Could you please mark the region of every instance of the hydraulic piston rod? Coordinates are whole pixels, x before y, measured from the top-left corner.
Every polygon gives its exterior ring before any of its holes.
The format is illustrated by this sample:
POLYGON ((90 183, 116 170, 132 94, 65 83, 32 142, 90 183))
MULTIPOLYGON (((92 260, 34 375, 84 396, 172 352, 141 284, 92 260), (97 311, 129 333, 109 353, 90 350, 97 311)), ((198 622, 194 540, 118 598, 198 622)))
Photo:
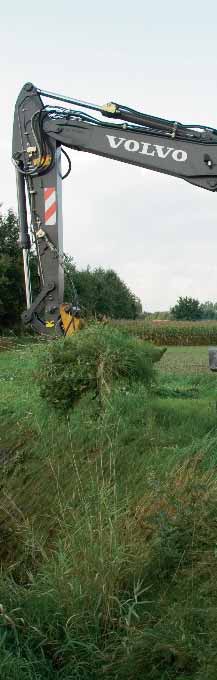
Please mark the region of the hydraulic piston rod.
POLYGON ((24 272, 25 282, 27 309, 29 309, 32 301, 31 290, 31 284, 29 268, 29 260, 30 238, 28 233, 28 229, 27 212, 26 203, 25 182, 24 175, 20 173, 17 169, 16 172, 17 194, 18 202, 19 224, 20 238, 20 245, 23 251, 24 272))
POLYGON ((57 93, 53 93, 48 91, 39 89, 37 87, 37 91, 39 95, 45 96, 49 98, 54 99, 68 103, 78 106, 85 107, 89 109, 90 109, 101 112, 103 107, 98 106, 94 104, 68 97, 61 95, 57 93))

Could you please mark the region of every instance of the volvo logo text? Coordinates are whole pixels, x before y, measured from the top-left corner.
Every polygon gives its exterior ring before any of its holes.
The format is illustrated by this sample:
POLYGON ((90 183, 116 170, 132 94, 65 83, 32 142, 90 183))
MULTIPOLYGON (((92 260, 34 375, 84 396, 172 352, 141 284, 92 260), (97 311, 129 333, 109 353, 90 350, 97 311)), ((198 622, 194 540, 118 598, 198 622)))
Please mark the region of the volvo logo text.
POLYGON ((170 155, 176 162, 185 162, 187 159, 187 152, 181 149, 174 149, 174 147, 170 147, 157 144, 153 144, 147 143, 133 139, 127 139, 123 137, 116 137, 112 135, 106 134, 108 140, 111 148, 118 149, 121 145, 127 151, 129 151, 133 153, 137 152, 144 155, 149 156, 157 156, 161 159, 165 159, 170 155))

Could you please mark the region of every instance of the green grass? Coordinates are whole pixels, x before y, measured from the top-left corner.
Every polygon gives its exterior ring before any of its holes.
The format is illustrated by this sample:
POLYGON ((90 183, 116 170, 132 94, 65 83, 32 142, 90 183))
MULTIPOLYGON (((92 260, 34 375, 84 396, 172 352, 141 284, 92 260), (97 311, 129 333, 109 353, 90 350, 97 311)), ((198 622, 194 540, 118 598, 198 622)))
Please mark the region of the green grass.
POLYGON ((159 367, 161 372, 165 374, 174 374, 179 376, 182 372, 186 377, 192 374, 197 375, 202 373, 204 377, 206 376, 211 381, 215 381, 213 374, 208 371, 208 348, 199 346, 191 346, 187 348, 184 346, 180 347, 170 347, 163 357, 159 367))
POLYGON ((216 635, 217 631, 217 589, 215 576, 217 553, 217 410, 217 377, 208 370, 207 347, 169 348, 157 366, 157 381, 149 391, 140 383, 127 390, 117 384, 99 416, 97 400, 87 393, 65 417, 59 415, 40 397, 40 386, 37 381, 38 369, 44 365, 48 347, 41 343, 23 347, 21 340, 16 348, 0 352, 0 461, 2 473, 0 485, 0 554, 2 568, 0 586, 0 677, 9 680, 113 679, 148 680, 215 680, 217 673, 216 635))

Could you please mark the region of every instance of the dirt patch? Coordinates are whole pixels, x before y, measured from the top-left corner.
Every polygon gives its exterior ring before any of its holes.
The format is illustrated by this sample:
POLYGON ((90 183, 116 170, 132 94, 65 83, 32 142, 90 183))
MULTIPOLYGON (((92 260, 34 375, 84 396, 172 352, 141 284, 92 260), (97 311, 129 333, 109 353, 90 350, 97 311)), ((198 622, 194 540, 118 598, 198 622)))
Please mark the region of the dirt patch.
POLYGON ((13 350, 16 346, 16 340, 7 338, 0 338, 0 352, 3 351, 9 350, 13 350))

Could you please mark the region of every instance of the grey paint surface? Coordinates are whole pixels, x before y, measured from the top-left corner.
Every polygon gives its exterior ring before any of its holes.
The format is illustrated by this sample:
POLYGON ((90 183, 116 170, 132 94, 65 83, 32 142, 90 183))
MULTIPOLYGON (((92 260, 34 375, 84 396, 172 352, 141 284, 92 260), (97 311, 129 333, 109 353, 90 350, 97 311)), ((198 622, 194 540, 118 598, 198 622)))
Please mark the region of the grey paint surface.
POLYGON ((217 143, 207 142, 189 142, 151 134, 118 129, 114 133, 114 128, 104 128, 77 122, 70 122, 63 118, 62 122, 46 120, 43 127, 47 133, 62 144, 74 149, 84 151, 141 167, 181 178, 211 191, 217 191, 217 143), (116 145, 121 139, 125 140, 116 148, 111 148, 107 136, 116 137, 116 145), (172 153, 178 154, 182 151, 188 156, 186 161, 178 161, 174 159, 172 153), (167 154, 168 148, 172 150, 166 158, 159 158, 160 148, 162 154, 167 154), (130 150, 126 148, 126 142, 135 148, 139 144, 138 150, 130 150), (208 167, 205 159, 208 154, 212 163, 212 167, 208 167), (144 145, 148 145, 148 154, 143 153, 144 145), (156 146, 160 147, 157 154, 156 146))
POLYGON ((34 309, 43 321, 58 320, 59 314, 59 306, 63 299, 63 269, 61 262, 63 234, 62 225, 62 199, 61 188, 62 182, 60 164, 61 144, 74 150, 86 152, 181 178, 200 187, 213 191, 217 191, 217 138, 215 132, 207 130, 201 131, 197 140, 181 139, 167 133, 159 133, 135 129, 128 129, 126 124, 113 126, 87 123, 79 119, 79 115, 73 116, 70 112, 66 115, 62 114, 59 119, 52 115, 52 111, 43 118, 42 128, 54 156, 54 165, 43 172, 36 174, 37 169, 33 162, 34 154, 28 153, 28 145, 34 149, 37 141, 33 131, 32 122, 39 112, 45 112, 43 103, 36 88, 30 84, 26 84, 19 95, 15 108, 13 142, 13 157, 19 165, 20 169, 24 168, 25 177, 29 199, 32 226, 37 246, 41 277, 41 289, 46 295, 40 294, 38 301, 34 301, 34 309), (56 192, 57 208, 56 222, 51 227, 45 223, 45 206, 44 189, 54 188, 56 192))
POLYGON ((209 368, 213 371, 217 371, 217 347, 209 347, 208 353, 209 359, 209 368))
POLYGON ((43 109, 43 104, 35 88, 28 92, 24 86, 17 100, 14 117, 12 156, 26 166, 29 173, 25 176, 31 216, 31 223, 37 247, 41 282, 41 290, 51 282, 55 283, 53 288, 39 304, 37 310, 39 317, 46 321, 57 320, 59 313, 59 305, 63 301, 64 283, 64 271, 61 262, 61 255, 63 248, 62 203, 61 154, 60 145, 53 139, 49 139, 49 144, 52 148, 55 160, 53 167, 46 173, 38 176, 31 173, 31 167, 34 174, 35 169, 27 152, 27 146, 34 147, 36 143, 31 128, 31 120, 35 113, 43 109), (48 188, 54 188, 56 193, 56 222, 51 226, 46 226, 45 219, 45 202, 44 191, 48 188), (44 232, 44 237, 39 235, 44 232))

